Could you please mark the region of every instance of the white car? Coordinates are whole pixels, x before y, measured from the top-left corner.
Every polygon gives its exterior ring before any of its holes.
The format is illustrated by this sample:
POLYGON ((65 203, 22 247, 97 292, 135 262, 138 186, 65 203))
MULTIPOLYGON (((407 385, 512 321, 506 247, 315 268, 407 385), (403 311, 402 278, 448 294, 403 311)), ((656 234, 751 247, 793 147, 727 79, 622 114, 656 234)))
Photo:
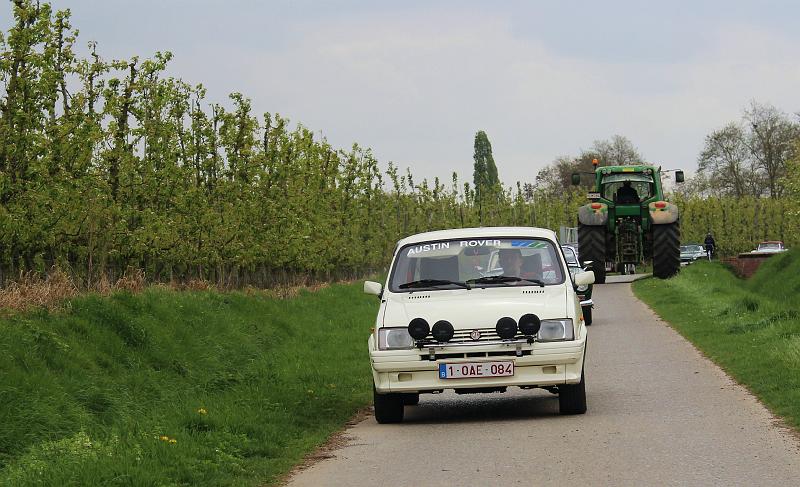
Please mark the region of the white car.
POLYGON ((405 405, 417 404, 420 393, 438 393, 450 388, 458 393, 504 392, 513 386, 525 389, 542 388, 558 394, 561 414, 583 414, 586 410, 584 362, 587 333, 580 302, 573 287, 594 283, 594 272, 579 272, 572 281, 555 235, 551 230, 525 227, 499 227, 435 231, 408 237, 398 242, 385 286, 368 280, 364 285, 364 292, 379 296, 381 302, 374 331, 368 341, 374 386, 375 417, 379 423, 402 422, 405 405))
POLYGON ((751 251, 751 253, 779 253, 788 250, 784 247, 784 243, 781 241, 764 241, 759 243, 756 250, 751 251))

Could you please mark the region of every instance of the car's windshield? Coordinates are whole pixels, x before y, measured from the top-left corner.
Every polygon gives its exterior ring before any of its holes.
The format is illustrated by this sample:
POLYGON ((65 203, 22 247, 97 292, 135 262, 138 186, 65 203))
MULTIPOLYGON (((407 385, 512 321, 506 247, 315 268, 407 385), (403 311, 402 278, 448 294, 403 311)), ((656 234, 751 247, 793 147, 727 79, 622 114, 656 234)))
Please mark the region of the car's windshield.
POLYGON ((700 245, 686 245, 680 247, 681 252, 703 252, 704 248, 700 245))
POLYGON ((575 265, 575 266, 579 265, 578 261, 573 248, 566 246, 562 246, 562 251, 563 249, 565 260, 569 266, 575 265))
POLYGON ((781 248, 779 243, 760 243, 758 247, 759 250, 778 250, 781 248))
POLYGON ((465 288, 463 282, 474 288, 514 286, 531 286, 560 284, 564 282, 564 273, 554 244, 550 240, 530 238, 486 238, 482 238, 433 241, 408 245, 398 251, 392 269, 389 288, 393 292, 413 292, 421 289, 430 290, 455 289, 465 288), (496 276, 516 277, 522 280, 497 279, 496 276))

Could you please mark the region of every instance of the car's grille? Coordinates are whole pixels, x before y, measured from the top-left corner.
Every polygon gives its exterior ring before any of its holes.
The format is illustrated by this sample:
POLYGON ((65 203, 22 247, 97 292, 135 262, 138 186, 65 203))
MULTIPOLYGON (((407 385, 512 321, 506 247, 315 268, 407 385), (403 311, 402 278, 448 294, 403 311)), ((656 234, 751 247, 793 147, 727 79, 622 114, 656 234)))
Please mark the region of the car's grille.
MULTIPOLYGON (((468 344, 473 345, 477 343, 487 342, 500 342, 502 340, 496 332, 495 328, 479 328, 475 329, 455 330, 453 338, 446 344, 455 347, 461 344, 468 344), (476 330, 480 332, 480 338, 476 341, 469 335, 476 330)), ((499 351, 464 352, 460 353, 444 352, 437 350, 435 353, 435 359, 466 358, 480 358, 498 356, 517 356, 516 347, 508 347, 508 349, 499 351)), ((430 360, 430 352, 420 355, 421 360, 430 360)), ((521 350, 522 355, 530 355, 530 350, 521 350)), ((518 335, 513 339, 525 339, 526 337, 522 335, 518 335)), ((425 343, 420 348, 425 351, 425 343)))
MULTIPOLYGON (((471 343, 489 341, 496 341, 501 340, 494 327, 490 328, 481 328, 473 329, 455 330, 453 337, 447 344, 457 345, 459 343, 471 343), (476 341, 469 335, 476 330, 480 332, 480 338, 476 341)), ((522 335, 518 335, 514 338, 526 338, 522 335)))
POLYGON ((455 330, 453 338, 450 341, 450 343, 467 342, 472 342, 476 341, 471 338, 470 335, 475 330, 479 331, 481 335, 478 341, 500 340, 500 338, 497 334, 495 328, 480 328, 476 329, 455 330))

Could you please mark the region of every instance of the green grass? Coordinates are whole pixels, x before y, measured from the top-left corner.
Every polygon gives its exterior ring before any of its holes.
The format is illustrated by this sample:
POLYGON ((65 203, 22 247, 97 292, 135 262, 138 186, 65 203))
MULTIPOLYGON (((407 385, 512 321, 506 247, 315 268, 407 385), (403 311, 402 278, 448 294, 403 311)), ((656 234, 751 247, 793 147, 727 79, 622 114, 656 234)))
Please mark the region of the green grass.
POLYGON ((669 280, 647 279, 634 283, 633 288, 636 295, 648 304, 663 318, 738 381, 755 393, 765 405, 795 428, 800 429, 800 304, 800 248, 769 259, 750 280, 740 280, 719 263, 699 262, 682 269, 679 275, 669 280))
POLYGON ((152 289, 138 295, 122 293, 109 297, 87 296, 70 301, 65 311, 53 313, 42 310, 0 319, 0 485, 256 485, 275 481, 371 400, 371 377, 365 343, 378 305, 374 297, 362 295, 360 284, 334 286, 286 300, 236 293, 180 292, 152 289))

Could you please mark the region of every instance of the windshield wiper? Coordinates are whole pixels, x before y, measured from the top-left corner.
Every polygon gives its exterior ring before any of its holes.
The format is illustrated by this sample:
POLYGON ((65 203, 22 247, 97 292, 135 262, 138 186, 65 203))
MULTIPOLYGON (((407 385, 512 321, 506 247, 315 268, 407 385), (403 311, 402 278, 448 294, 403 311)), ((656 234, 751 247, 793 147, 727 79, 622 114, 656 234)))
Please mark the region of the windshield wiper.
POLYGON ((464 282, 447 280, 435 279, 422 279, 420 280, 412 281, 399 285, 398 288, 403 289, 418 288, 429 287, 433 287, 445 285, 455 285, 467 289, 471 289, 471 287, 468 283, 464 282))
POLYGON ((521 278, 516 276, 507 276, 501 275, 499 276, 487 276, 475 279, 468 280, 467 283, 472 284, 488 284, 503 283, 518 282, 523 281, 530 282, 536 284, 541 287, 545 287, 545 283, 542 280, 521 278))

